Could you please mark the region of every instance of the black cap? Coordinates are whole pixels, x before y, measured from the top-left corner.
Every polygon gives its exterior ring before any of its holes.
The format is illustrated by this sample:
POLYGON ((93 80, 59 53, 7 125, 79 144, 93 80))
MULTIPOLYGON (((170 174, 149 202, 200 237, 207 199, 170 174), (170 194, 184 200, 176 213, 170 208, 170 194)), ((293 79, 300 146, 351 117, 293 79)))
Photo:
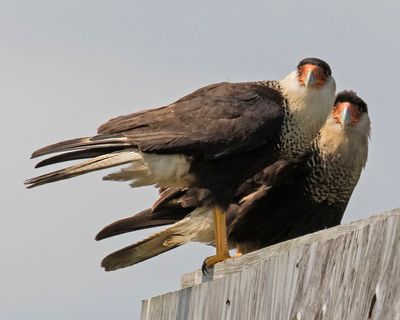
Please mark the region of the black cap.
POLYGON ((297 67, 298 68, 301 66, 308 64, 314 65, 319 67, 323 69, 326 75, 332 75, 330 66, 324 61, 320 59, 311 57, 312 58, 306 58, 300 61, 297 67))
POLYGON ((361 112, 368 112, 367 105, 364 100, 361 99, 354 91, 350 90, 345 90, 340 92, 336 95, 335 104, 334 102, 335 105, 340 102, 348 102, 354 104, 358 106, 361 112))

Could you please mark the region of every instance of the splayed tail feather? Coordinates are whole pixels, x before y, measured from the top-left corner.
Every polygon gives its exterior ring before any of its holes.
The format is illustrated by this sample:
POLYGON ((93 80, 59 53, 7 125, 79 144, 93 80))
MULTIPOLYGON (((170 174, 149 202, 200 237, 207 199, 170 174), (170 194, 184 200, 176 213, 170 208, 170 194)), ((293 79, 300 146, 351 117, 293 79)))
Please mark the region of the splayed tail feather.
POLYGON ((149 228, 162 226, 175 223, 177 220, 173 218, 162 218, 164 217, 159 218, 154 216, 151 209, 147 209, 131 217, 125 218, 112 223, 105 227, 97 234, 95 238, 97 241, 125 233, 149 228))
POLYGON ((167 229, 151 236, 139 242, 121 249, 109 255, 102 260, 101 265, 106 271, 112 271, 133 265, 146 260, 184 244, 184 242, 177 242, 173 245, 166 241, 174 234, 172 230, 167 229))
POLYGON ((103 259, 101 266, 107 271, 112 271, 130 266, 146 260, 192 241, 202 242, 208 244, 213 244, 214 238, 214 226, 212 210, 205 208, 198 208, 185 218, 166 229, 160 232, 154 234, 143 240, 114 252, 103 259))
POLYGON ((59 154, 48 158, 38 163, 35 167, 41 167, 57 163, 73 160, 89 159, 71 166, 24 181, 28 188, 31 188, 48 183, 66 179, 94 171, 130 163, 132 165, 117 172, 107 175, 103 180, 124 181, 130 181, 132 187, 136 187, 155 184, 159 186, 182 185, 187 184, 194 179, 189 173, 190 164, 188 158, 183 155, 177 154, 151 154, 141 153, 135 144, 127 138, 121 135, 98 135, 91 138, 86 137, 64 141, 39 149, 32 154, 32 158, 54 153, 59 153, 59 154))
POLYGON ((69 167, 46 174, 24 181, 28 188, 32 188, 34 187, 52 182, 63 180, 91 172, 120 165, 129 163, 133 161, 137 160, 140 155, 135 149, 126 149, 128 150, 118 151, 112 152, 108 154, 98 156, 69 167))

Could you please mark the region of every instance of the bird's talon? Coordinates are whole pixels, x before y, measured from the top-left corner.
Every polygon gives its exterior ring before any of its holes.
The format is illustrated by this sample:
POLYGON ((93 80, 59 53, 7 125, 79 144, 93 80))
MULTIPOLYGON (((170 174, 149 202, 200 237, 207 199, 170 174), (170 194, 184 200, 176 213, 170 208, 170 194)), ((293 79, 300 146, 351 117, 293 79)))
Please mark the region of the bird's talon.
POLYGON ((213 268, 215 264, 226 260, 230 258, 231 258, 228 252, 227 254, 217 255, 211 256, 206 258, 203 263, 201 269, 204 276, 207 272, 208 274, 208 268, 213 268))
POLYGON ((207 263, 206 265, 206 260, 204 260, 202 265, 201 269, 203 276, 207 276, 206 275, 208 272, 207 263))

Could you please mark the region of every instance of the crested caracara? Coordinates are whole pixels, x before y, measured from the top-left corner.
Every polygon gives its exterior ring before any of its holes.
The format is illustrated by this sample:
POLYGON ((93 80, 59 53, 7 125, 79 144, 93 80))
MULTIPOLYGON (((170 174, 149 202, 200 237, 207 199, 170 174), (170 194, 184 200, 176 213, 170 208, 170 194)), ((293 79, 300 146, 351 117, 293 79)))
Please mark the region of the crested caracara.
POLYGON ((204 87, 168 105, 123 116, 112 119, 99 127, 97 135, 60 142, 37 150, 32 154, 33 158, 54 153, 59 153, 38 163, 38 167, 71 160, 86 159, 75 165, 30 179, 25 182, 28 188, 73 177, 97 170, 127 164, 127 167, 104 177, 104 180, 129 181, 132 187, 155 185, 162 188, 175 187, 191 187, 187 194, 203 206, 212 209, 215 222, 215 236, 217 252, 215 256, 206 258, 205 265, 210 266, 229 257, 226 236, 224 212, 232 201, 239 185, 266 166, 278 160, 296 158, 309 146, 326 120, 334 100, 335 84, 329 65, 316 57, 301 60, 296 69, 280 81, 269 81, 238 83, 219 83, 204 87))
MULTIPOLYGON (((370 123, 366 103, 352 91, 342 91, 337 96, 331 113, 327 121, 309 147, 300 157, 288 160, 279 160, 265 168, 242 184, 236 192, 235 198, 226 211, 229 248, 237 248, 242 254, 267 246, 339 224, 354 189, 367 160, 370 123)), ((193 205, 194 201, 187 201, 188 188, 169 188, 161 192, 160 198, 151 209, 146 210, 132 217, 120 220, 106 227, 95 238, 99 240, 126 232, 174 223, 172 226, 141 241, 109 255, 103 260, 102 265, 106 270, 113 270, 135 264, 188 242, 195 241, 215 245, 213 234, 214 224, 211 209, 199 205, 193 205)))

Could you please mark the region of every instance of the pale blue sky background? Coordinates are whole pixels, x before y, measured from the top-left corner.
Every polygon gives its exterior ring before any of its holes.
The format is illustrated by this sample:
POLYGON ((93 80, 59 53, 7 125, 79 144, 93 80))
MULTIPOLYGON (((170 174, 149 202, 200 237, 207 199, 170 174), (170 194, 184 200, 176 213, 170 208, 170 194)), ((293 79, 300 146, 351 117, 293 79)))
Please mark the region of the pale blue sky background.
POLYGON ((200 245, 189 245, 133 267, 106 274, 99 266, 101 258, 110 252, 145 236, 145 231, 97 243, 92 239, 99 229, 110 222, 146 208, 156 198, 154 189, 131 190, 125 183, 101 182, 102 172, 26 191, 22 184, 23 180, 43 171, 33 170, 34 161, 29 160, 30 153, 37 148, 60 140, 94 134, 96 127, 111 117, 168 103, 199 87, 213 82, 279 79, 292 70, 302 57, 317 56, 329 61, 339 89, 355 89, 369 104, 373 128, 369 162, 345 215, 345 221, 350 221, 399 206, 399 187, 400 47, 400 3, 396 1, 212 1, 32 1, 0 1, 0 115, 1 145, 0 304, 0 319, 139 319, 141 299, 178 289, 181 274, 195 270, 212 250, 200 245))

